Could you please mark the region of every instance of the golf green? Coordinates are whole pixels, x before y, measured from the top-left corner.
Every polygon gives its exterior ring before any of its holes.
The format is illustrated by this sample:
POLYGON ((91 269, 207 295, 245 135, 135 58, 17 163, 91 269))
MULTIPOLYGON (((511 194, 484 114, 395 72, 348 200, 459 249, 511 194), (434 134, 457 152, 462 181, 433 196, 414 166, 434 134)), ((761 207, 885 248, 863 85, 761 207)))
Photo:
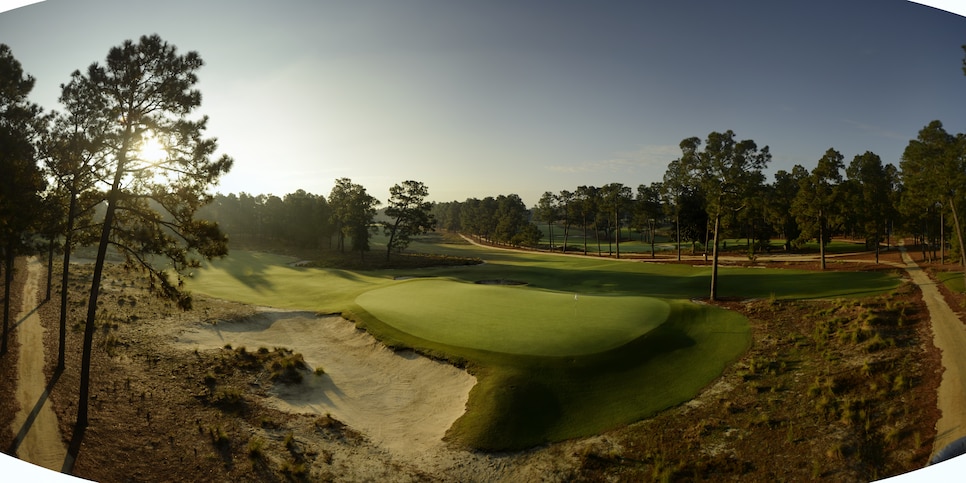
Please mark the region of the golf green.
POLYGON ((567 356, 593 354, 619 347, 643 335, 664 323, 670 314, 669 304, 661 299, 641 296, 584 295, 514 286, 476 284, 442 279, 413 279, 365 292, 356 298, 356 303, 374 316, 397 329, 426 340, 454 346, 512 354, 544 356, 567 356))

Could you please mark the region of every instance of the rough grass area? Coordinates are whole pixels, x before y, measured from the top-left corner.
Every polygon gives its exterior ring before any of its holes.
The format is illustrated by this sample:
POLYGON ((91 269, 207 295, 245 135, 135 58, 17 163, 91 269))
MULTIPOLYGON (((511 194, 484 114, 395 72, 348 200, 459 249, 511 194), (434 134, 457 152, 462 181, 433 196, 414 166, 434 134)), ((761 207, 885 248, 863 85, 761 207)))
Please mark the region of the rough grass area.
POLYGON ((931 342, 931 332, 919 292, 907 286, 889 295, 853 301, 761 301, 727 304, 750 318, 755 341, 753 348, 697 399, 647 420, 607 434, 581 451, 580 468, 573 478, 594 481, 817 481, 871 481, 923 467, 930 456, 938 413, 935 403, 939 377, 939 354, 931 342))
MULTIPOLYGON (((182 312, 147 294, 145 281, 115 265, 107 265, 101 299, 102 323, 96 334, 92 362, 91 415, 72 474, 95 481, 257 481, 279 482, 297 480, 330 481, 345 473, 344 464, 358 459, 379 461, 358 433, 330 417, 299 416, 282 412, 264 404, 274 384, 296 384, 299 377, 313 377, 299 355, 284 348, 226 348, 210 351, 174 350, 172 343, 180 330, 191 325, 248 316, 254 309, 243 305, 198 298, 192 312, 182 312), (115 339, 112 354, 103 348, 103 340, 115 339)), ((83 325, 67 332, 67 366, 49 395, 66 439, 73 437, 83 325)), ((70 279, 69 320, 82 317, 91 266, 77 265, 70 279)), ((41 317, 47 328, 45 339, 49 370, 56 357, 58 303, 48 303, 41 306, 41 317)), ((372 478, 385 479, 392 469, 379 463, 372 478)))

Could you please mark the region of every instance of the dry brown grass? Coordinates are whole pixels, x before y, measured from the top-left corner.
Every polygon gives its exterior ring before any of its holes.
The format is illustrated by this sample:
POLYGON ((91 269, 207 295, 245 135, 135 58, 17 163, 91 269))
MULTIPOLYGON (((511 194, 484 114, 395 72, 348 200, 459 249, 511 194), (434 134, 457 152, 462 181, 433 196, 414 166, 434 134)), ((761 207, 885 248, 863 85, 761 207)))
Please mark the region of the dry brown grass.
POLYGON ((583 459, 580 476, 589 480, 710 480, 737 479, 743 481, 809 480, 854 481, 880 478, 923 467, 930 453, 938 413, 935 405, 939 362, 918 291, 906 286, 888 296, 857 301, 787 302, 772 301, 730 302, 728 308, 742 312, 753 322, 754 347, 723 374, 710 390, 692 402, 607 435, 621 451, 613 454, 592 453, 583 459))

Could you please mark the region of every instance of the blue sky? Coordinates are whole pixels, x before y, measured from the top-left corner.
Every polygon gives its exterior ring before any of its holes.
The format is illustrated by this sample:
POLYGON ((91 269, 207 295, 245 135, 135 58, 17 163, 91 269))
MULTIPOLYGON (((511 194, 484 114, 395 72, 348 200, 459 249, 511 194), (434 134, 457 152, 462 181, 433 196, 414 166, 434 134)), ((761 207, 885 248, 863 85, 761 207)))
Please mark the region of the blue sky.
POLYGON ((0 38, 38 81, 31 98, 48 109, 58 109, 59 85, 124 41, 155 32, 184 51, 197 50, 207 64, 199 73, 204 100, 199 113, 210 115, 209 133, 237 163, 215 191, 286 194, 300 188, 327 195, 337 177, 350 177, 384 201, 392 184, 408 179, 424 181, 435 201, 516 193, 532 205, 542 192, 617 181, 633 186, 659 181, 683 138, 727 130, 770 147, 773 157, 769 173, 801 164, 810 170, 829 146, 840 150, 848 159, 869 149, 897 166, 904 146, 931 120, 940 119, 951 132, 966 132, 966 80, 961 69, 966 33, 966 18, 904 0, 601 2, 555 1, 302 1, 274 2, 50 0, 0 14, 0 38))

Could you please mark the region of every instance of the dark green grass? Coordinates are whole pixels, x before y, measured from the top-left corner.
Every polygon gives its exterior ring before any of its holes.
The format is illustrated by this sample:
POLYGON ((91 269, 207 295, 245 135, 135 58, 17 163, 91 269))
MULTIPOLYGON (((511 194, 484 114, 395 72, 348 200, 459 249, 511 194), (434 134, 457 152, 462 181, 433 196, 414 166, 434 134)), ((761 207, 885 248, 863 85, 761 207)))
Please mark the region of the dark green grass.
POLYGON ((515 363, 485 378, 472 390, 470 410, 450 429, 449 436, 472 447, 486 449, 514 449, 591 434, 647 417, 663 409, 693 398, 699 390, 719 375, 726 365, 745 351, 750 343, 750 333, 746 320, 738 314, 678 301, 672 303, 672 314, 666 323, 620 348, 581 358, 556 357, 515 359, 515 363))

